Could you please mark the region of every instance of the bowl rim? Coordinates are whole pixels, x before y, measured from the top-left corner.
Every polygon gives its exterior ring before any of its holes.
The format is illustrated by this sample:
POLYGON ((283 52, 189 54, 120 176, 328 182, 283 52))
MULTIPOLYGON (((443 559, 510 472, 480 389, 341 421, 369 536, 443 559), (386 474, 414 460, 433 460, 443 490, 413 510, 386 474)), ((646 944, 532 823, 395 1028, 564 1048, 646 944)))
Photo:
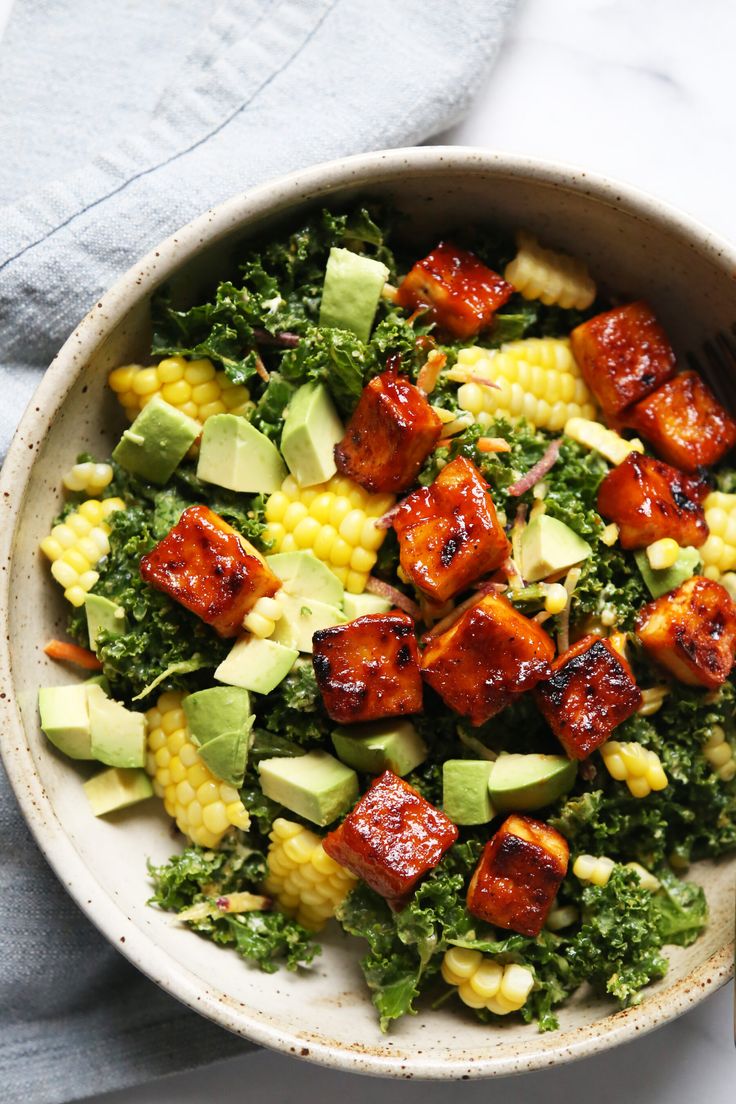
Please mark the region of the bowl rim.
MULTIPOLYGON (((0 618, 6 630, 0 634, 0 684, 10 689, 13 684, 13 666, 8 628, 10 564, 20 509, 39 445, 85 363, 103 337, 121 320, 133 304, 150 293, 198 253, 259 216, 284 214, 297 203, 324 198, 344 186, 365 185, 414 172, 462 173, 528 179, 613 206, 688 240, 692 247, 723 268, 736 272, 736 248, 691 216, 637 188, 569 164, 463 146, 430 146, 383 150, 330 161, 271 180, 212 207, 170 236, 127 270, 97 302, 66 341, 37 386, 13 438, 0 477, 0 501, 3 511, 0 532, 0 618)), ((340 1070, 384 1076, 449 1080, 501 1076, 568 1062, 623 1043, 679 1016, 728 981, 733 972, 733 943, 726 944, 674 985, 646 997, 640 1006, 613 1013, 592 1025, 557 1032, 548 1045, 525 1045, 519 1055, 451 1060, 440 1052, 410 1059, 381 1045, 339 1044, 318 1033, 285 1030, 275 1021, 239 1004, 226 992, 208 986, 159 947, 126 916, 124 908, 102 890, 77 851, 48 800, 27 743, 18 706, 10 693, 0 695, 0 752, 19 805, 39 847, 71 896, 107 939, 141 971, 184 1004, 227 1029, 270 1048, 340 1070)))

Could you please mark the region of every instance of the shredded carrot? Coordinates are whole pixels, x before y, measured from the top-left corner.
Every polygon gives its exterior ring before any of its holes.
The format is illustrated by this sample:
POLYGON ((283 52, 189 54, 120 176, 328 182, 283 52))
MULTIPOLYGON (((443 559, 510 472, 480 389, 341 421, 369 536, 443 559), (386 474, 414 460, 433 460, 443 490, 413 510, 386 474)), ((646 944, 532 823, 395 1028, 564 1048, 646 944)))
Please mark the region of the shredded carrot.
POLYGON ((511 447, 508 441, 503 438, 497 437, 480 437, 477 442, 477 447, 480 452, 489 453, 511 452, 511 447))
POLYGON ((84 669, 98 671, 102 669, 102 663, 94 653, 89 650, 69 642, 51 639, 44 648, 44 653, 54 660, 71 663, 84 669))
POLYGON ((270 375, 257 351, 255 353, 255 366, 257 375, 265 382, 268 383, 270 379, 270 375))

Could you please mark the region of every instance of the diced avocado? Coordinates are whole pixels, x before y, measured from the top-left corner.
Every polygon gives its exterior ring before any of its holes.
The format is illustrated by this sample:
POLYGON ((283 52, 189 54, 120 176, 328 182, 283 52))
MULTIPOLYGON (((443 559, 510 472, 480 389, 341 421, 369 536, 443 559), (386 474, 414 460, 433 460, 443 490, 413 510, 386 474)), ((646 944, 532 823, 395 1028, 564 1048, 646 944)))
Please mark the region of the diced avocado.
POLYGON ((282 615, 276 623, 271 639, 276 642, 305 653, 312 653, 312 638, 315 631, 346 622, 342 610, 312 598, 304 598, 298 595, 280 594, 279 603, 282 609, 282 615))
POLYGON ((39 689, 38 702, 42 729, 51 743, 68 756, 75 759, 88 760, 95 758, 91 747, 91 743, 87 688, 85 684, 78 683, 70 685, 54 687, 43 687, 39 689))
POLYGON ((459 825, 477 825, 489 822, 495 814, 489 793, 489 780, 494 763, 484 760, 446 760, 443 765, 443 810, 452 821, 459 825))
POLYGON ((200 758, 218 778, 237 788, 242 787, 247 760, 251 726, 254 718, 250 717, 247 728, 223 733, 207 742, 199 748, 200 758))
POLYGON ((251 720, 250 697, 247 689, 234 686, 210 687, 190 694, 184 699, 183 707, 191 734, 198 745, 203 745, 225 733, 249 730, 251 720))
POLYGON ((162 485, 167 482, 201 431, 200 424, 156 395, 145 406, 129 428, 124 431, 120 441, 111 455, 123 468, 153 483, 162 485))
POLYGON ((285 593, 315 599, 333 607, 341 607, 345 596, 343 585, 334 573, 310 551, 279 553, 266 557, 266 562, 270 569, 282 582, 285 593))
POLYGON ((269 694, 288 674, 299 654, 296 648, 287 647, 270 639, 262 639, 248 635, 239 639, 226 657, 214 672, 214 677, 220 682, 262 694, 269 694))
POLYGON ((355 772, 325 751, 313 751, 304 755, 288 758, 273 758, 261 760, 258 766, 262 790, 265 795, 291 811, 319 826, 328 825, 348 810, 356 801, 359 793, 357 776, 355 772))
POLYGON ((351 330, 364 343, 368 342, 381 293, 390 272, 383 263, 342 248, 332 247, 327 263, 320 310, 319 325, 351 330))
POLYGON ((521 573, 528 582, 536 582, 552 574, 573 566, 590 556, 592 551, 591 546, 565 524, 557 519, 546 514, 542 514, 530 521, 521 534, 520 543, 521 573))
POLYGON ((502 753, 493 764, 489 782, 489 794, 494 807, 498 812, 513 811, 520 812, 536 810, 550 804, 571 789, 577 774, 577 763, 559 755, 527 754, 506 754, 502 753))
POLYGON ((281 452, 291 473, 300 486, 312 486, 326 481, 335 474, 334 446, 340 442, 344 435, 344 428, 327 389, 322 383, 310 382, 300 387, 289 402, 281 439, 281 452))
POLYGON ((366 592, 359 594, 346 593, 344 597, 343 607, 346 619, 350 621, 364 615, 389 612, 393 608, 391 602, 381 596, 366 592))
POLYGON ((95 652, 97 638, 100 632, 104 630, 115 636, 123 634, 127 631, 127 622, 124 608, 117 603, 103 596, 94 594, 86 594, 85 599, 85 608, 90 648, 95 652))
POLYGON ((288 472, 278 450, 271 440, 254 427, 245 417, 232 414, 216 414, 206 420, 202 433, 197 471, 198 478, 209 483, 243 493, 271 493, 279 489, 288 472))
POLYGON ((331 738, 338 758, 348 766, 360 771, 377 774, 389 768, 395 774, 403 777, 424 761, 428 753, 427 745, 409 721, 388 720, 374 723, 334 729, 331 738))
POLYGON ((638 550, 634 553, 635 559, 643 579, 653 598, 657 598, 676 588, 693 575, 700 562, 700 554, 697 548, 689 546, 681 548, 677 559, 673 565, 666 569, 656 570, 651 567, 645 549, 638 550))
POLYGON ((101 686, 89 683, 85 687, 88 701, 91 751, 93 757, 108 766, 129 768, 145 766, 146 758, 146 729, 144 713, 131 711, 107 696, 101 686))
POLYGON ((111 768, 94 776, 82 785, 88 799, 93 815, 100 817, 153 796, 153 788, 150 780, 145 771, 139 769, 111 768))

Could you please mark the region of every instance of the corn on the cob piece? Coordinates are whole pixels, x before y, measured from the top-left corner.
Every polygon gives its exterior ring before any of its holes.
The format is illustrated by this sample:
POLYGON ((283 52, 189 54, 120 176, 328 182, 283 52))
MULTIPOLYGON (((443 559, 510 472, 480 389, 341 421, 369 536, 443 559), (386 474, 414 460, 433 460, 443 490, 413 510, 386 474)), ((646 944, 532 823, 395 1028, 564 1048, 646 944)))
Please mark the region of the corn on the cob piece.
POLYGON ((267 521, 265 537, 273 542, 272 552, 285 552, 309 549, 335 573, 350 593, 362 593, 387 531, 376 526, 375 521, 394 505, 395 497, 387 494, 371 494, 349 479, 336 475, 323 484, 302 489, 290 475, 285 479, 280 490, 273 493, 267 500, 265 513, 267 521))
POLYGON ((585 417, 571 417, 564 426, 564 434, 585 447, 596 451, 607 460, 616 466, 623 462, 632 451, 643 453, 645 448, 639 439, 626 440, 613 430, 609 429, 601 423, 585 417))
POLYGON ((637 712, 640 715, 646 717, 653 715, 661 708, 670 691, 668 686, 662 685, 645 689, 641 691, 642 699, 642 703, 637 712))
POLYGON ((255 636, 263 639, 271 636, 275 630, 276 622, 282 617, 283 608, 279 600, 280 590, 272 597, 261 596, 248 613, 243 621, 243 628, 255 636))
POLYGON ((442 977, 447 984, 457 987, 459 998, 468 1006, 475 1009, 485 1008, 501 1016, 516 1011, 523 1007, 534 985, 534 974, 529 968, 516 964, 505 965, 477 951, 452 946, 445 954, 441 968, 442 977))
POLYGON ((583 262, 571 256, 542 247, 534 236, 521 230, 517 235, 517 256, 506 266, 505 279, 528 300, 538 299, 546 305, 556 304, 565 309, 575 308, 581 310, 587 309, 595 299, 596 286, 583 262))
POLYGON ((245 414, 253 407, 246 386, 233 384, 223 371, 217 372, 209 359, 205 358, 189 361, 179 355, 163 359, 158 365, 147 367, 135 364, 125 365, 113 370, 108 377, 108 383, 117 396, 131 422, 155 394, 190 417, 202 423, 212 415, 222 413, 245 414))
POLYGON ((699 550, 703 567, 703 574, 710 579, 719 580, 722 574, 734 571, 736 567, 736 494, 729 494, 713 490, 704 500, 705 519, 710 531, 708 538, 699 550))
POLYGON ((273 896, 280 910, 298 921, 302 926, 315 931, 320 930, 328 919, 334 916, 337 909, 357 881, 356 877, 337 863, 324 851, 320 837, 299 824, 278 817, 273 823, 269 837, 271 841, 267 857, 268 874, 264 887, 266 892, 273 896))
POLYGON ((736 775, 736 759, 732 746, 726 739, 725 732, 721 725, 715 724, 710 729, 706 740, 703 746, 703 754, 717 775, 724 781, 731 781, 736 775))
POLYGON ((250 818, 235 788, 217 778, 203 762, 191 737, 182 706, 186 694, 181 692, 166 692, 159 697, 155 706, 146 712, 148 751, 146 768, 153 781, 154 792, 163 799, 166 811, 175 820, 179 830, 194 843, 207 848, 216 848, 230 827, 248 830, 250 818))
POLYGON ((594 401, 573 358, 567 339, 543 338, 506 343, 498 351, 472 347, 460 350, 456 364, 447 374, 448 378, 461 383, 457 398, 461 410, 469 411, 481 426, 489 426, 497 414, 505 415, 513 421, 524 418, 534 426, 554 431, 562 429, 572 417, 593 418, 596 412, 594 401), (484 380, 496 385, 489 387, 484 380))
POLYGON ((90 461, 75 464, 63 477, 62 482, 67 489, 73 492, 83 492, 92 497, 98 494, 111 483, 113 476, 113 470, 111 465, 106 463, 96 463, 90 461))
POLYGON ((40 542, 41 550, 51 562, 51 572, 54 578, 64 589, 64 596, 73 605, 79 607, 84 603, 85 595, 99 579, 99 575, 94 569, 100 559, 109 552, 109 535, 111 528, 107 520, 113 512, 126 508, 121 498, 109 498, 103 500, 89 499, 83 503, 61 523, 54 526, 50 534, 40 542))
MULTIPOLYGON (((573 873, 579 880, 600 886, 605 886, 609 881, 614 869, 617 864, 607 856, 595 856, 584 854, 577 857, 573 866, 573 873)), ((656 892, 660 887, 660 882, 653 874, 637 862, 629 862, 624 864, 625 868, 634 871, 638 877, 642 887, 652 892, 656 892)))
POLYGON ((617 781, 625 781, 633 797, 644 798, 653 790, 663 790, 668 784, 668 780, 658 755, 653 751, 644 747, 636 742, 621 742, 608 740, 600 749, 606 767, 610 775, 617 781))

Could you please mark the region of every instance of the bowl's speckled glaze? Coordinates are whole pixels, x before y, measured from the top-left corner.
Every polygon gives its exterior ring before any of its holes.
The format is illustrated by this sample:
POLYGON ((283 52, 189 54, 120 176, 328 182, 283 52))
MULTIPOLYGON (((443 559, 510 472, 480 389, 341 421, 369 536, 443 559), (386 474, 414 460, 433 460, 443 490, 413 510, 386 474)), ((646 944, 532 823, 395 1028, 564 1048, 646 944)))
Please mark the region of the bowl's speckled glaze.
POLYGON ((144 972, 179 999, 229 1029, 272 1048, 346 1070, 398 1077, 468 1079, 547 1067, 614 1046, 674 1018, 726 981, 732 971, 735 862, 701 863, 692 872, 707 890, 712 916, 704 936, 691 948, 673 950, 669 976, 645 993, 642 1005, 620 1013, 582 990, 561 1013, 561 1031, 543 1035, 517 1022, 485 1027, 460 1008, 424 1009, 382 1037, 360 975, 356 943, 333 933, 314 969, 300 978, 283 971, 268 976, 171 923, 170 917, 147 907, 146 857, 164 861, 172 849, 168 824, 155 801, 104 820, 94 820, 80 794, 80 768, 54 752, 38 729, 35 702, 38 685, 63 681, 65 674, 42 654, 43 642, 64 629, 65 609, 36 548, 61 500, 60 475, 83 448, 104 456, 122 428, 122 418, 104 385, 109 368, 147 355, 149 297, 162 282, 172 280, 178 294, 189 299, 227 264, 235 246, 246 237, 315 203, 338 203, 366 194, 392 199, 409 225, 441 231, 459 222, 488 220, 530 228, 550 243, 586 258, 596 279, 626 296, 649 298, 682 354, 736 318, 736 253, 698 224, 643 195, 569 168, 471 149, 435 147, 374 153, 322 166, 267 184, 205 213, 140 261, 93 307, 50 366, 20 425, 1 476, 0 607, 5 624, 0 645, 0 729, 4 762, 29 825, 53 868, 91 920, 144 972))

